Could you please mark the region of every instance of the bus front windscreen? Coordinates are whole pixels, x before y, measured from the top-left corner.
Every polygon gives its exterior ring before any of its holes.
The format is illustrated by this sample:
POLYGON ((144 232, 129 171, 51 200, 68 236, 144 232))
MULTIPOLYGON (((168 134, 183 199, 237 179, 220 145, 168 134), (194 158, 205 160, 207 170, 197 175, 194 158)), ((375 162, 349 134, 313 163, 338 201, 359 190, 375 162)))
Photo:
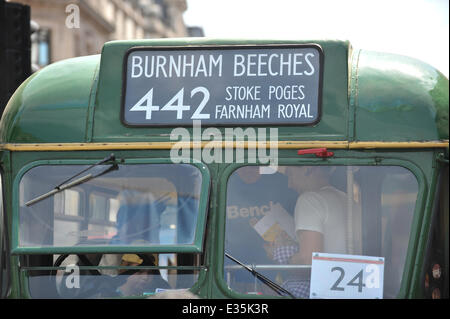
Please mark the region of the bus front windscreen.
MULTIPOLYGON (((194 244, 197 225, 202 179, 201 171, 196 166, 181 164, 135 164, 133 165, 117 165, 117 168, 99 176, 56 193, 42 200, 33 203, 33 199, 53 189, 63 181, 88 167, 88 165, 43 165, 32 168, 23 175, 19 187, 19 198, 18 248, 105 246, 133 246, 194 244)), ((89 172, 94 176, 108 170, 108 165, 98 165, 89 172)))

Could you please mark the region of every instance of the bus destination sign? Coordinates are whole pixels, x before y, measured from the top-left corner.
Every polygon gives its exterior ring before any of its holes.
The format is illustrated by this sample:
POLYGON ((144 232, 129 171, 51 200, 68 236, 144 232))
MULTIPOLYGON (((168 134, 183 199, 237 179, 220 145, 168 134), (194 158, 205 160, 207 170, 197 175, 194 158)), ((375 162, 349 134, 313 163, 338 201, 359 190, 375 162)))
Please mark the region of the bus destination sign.
POLYGON ((237 47, 233 46, 227 47, 163 48, 134 48, 128 52, 125 63, 125 80, 122 105, 122 121, 128 126, 191 126, 194 120, 201 120, 203 125, 211 126, 234 125, 309 125, 319 122, 320 113, 323 52, 318 45, 283 45, 285 46, 237 47))

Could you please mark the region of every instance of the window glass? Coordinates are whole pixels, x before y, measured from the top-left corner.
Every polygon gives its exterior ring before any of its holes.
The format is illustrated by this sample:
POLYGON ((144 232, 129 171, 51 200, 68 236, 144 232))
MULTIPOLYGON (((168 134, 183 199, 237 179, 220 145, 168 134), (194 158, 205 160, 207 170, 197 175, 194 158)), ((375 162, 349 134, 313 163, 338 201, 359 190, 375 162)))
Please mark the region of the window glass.
POLYGON ((80 195, 79 191, 67 189, 60 193, 55 194, 54 205, 55 214, 59 214, 69 216, 79 216, 80 209, 79 204, 80 206, 80 195))
POLYGON ((22 270, 26 279, 30 296, 34 298, 49 298, 54 299, 65 298, 108 298, 131 297, 148 297, 162 291, 170 289, 190 289, 198 279, 201 268, 199 262, 200 258, 194 254, 170 254, 130 253, 128 254, 89 254, 67 255, 53 255, 53 268, 45 260, 47 256, 35 256, 40 265, 40 270, 35 270, 31 267, 22 270), (184 266, 183 270, 179 270, 176 266, 184 266), (185 261, 188 256, 189 262, 185 261), (91 266, 90 270, 85 268, 91 266))
MULTIPOLYGON (((279 206, 292 214, 294 209, 297 196, 295 191, 287 187, 288 183, 287 176, 279 173, 267 175, 259 173, 259 166, 247 166, 238 169, 229 177, 227 188, 227 194, 225 250, 235 258, 244 263, 250 265, 266 266, 277 264, 274 260, 268 256, 267 250, 270 243, 265 241, 255 230, 253 226, 275 206, 279 206)), ((231 288, 239 292, 248 293, 257 293, 259 288, 255 286, 258 282, 252 274, 227 258, 225 258, 225 270, 226 279, 231 288)), ((265 268, 263 274, 268 275, 265 268)))
MULTIPOLYGON (((310 298, 312 252, 377 257, 384 257, 383 298, 395 298, 399 290, 409 241, 411 225, 418 192, 418 183, 413 174, 405 168, 390 166, 290 166, 278 167, 278 171, 273 174, 261 174, 258 166, 245 166, 234 171, 229 178, 227 188, 225 240, 225 252, 244 264, 253 268, 297 297, 310 298)), ((231 290, 246 294, 260 294, 277 295, 275 291, 264 284, 241 265, 225 255, 224 278, 231 290)))
POLYGON ((39 67, 43 67, 47 65, 51 62, 51 54, 50 50, 51 46, 51 35, 50 30, 41 28, 35 32, 31 35, 31 56, 32 64, 36 65, 39 67))
POLYGON ((118 168, 103 174, 111 166, 105 165, 96 166, 84 174, 101 175, 35 203, 30 201, 51 190, 64 181, 80 172, 89 166, 83 165, 46 165, 35 167, 26 172, 20 181, 19 240, 19 247, 50 247, 124 245, 163 244, 193 244, 199 211, 200 192, 202 180, 201 172, 195 166, 180 164, 138 164, 134 165, 118 165, 118 168))

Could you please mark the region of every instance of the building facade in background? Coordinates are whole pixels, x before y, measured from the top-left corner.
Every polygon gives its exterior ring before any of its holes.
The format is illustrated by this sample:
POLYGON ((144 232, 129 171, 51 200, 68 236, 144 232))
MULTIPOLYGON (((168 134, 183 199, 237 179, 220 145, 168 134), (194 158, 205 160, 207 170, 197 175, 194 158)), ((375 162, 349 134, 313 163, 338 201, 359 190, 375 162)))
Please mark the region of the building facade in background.
POLYGON ((13 2, 17 2, 31 6, 31 19, 39 25, 39 29, 32 36, 32 62, 35 68, 42 67, 53 62, 72 57, 96 54, 100 53, 104 43, 111 40, 120 40, 150 38, 185 37, 190 35, 190 30, 195 31, 195 36, 202 35, 202 31, 198 32, 198 28, 188 28, 184 23, 183 14, 187 9, 186 0, 10 0, 13 2))

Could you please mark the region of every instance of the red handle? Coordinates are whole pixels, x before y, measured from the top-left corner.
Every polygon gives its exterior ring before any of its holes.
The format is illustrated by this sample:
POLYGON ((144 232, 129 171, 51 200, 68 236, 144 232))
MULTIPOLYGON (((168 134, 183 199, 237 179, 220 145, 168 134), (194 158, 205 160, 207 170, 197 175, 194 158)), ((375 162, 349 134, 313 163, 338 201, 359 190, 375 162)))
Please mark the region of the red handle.
POLYGON ((334 153, 332 152, 328 152, 326 148, 316 148, 314 149, 308 149, 298 150, 298 155, 313 154, 314 154, 318 157, 323 157, 321 158, 330 157, 334 155, 334 153))

